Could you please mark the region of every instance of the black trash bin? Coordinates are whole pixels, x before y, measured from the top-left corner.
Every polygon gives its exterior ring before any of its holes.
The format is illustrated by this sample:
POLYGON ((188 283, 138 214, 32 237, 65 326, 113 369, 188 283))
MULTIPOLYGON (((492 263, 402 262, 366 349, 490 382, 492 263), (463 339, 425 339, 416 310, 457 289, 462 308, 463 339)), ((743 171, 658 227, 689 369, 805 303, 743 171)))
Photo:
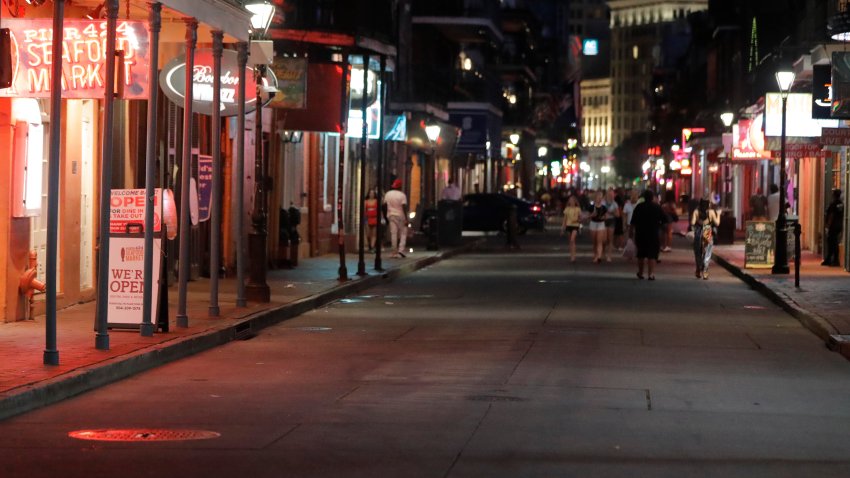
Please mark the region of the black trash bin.
POLYGON ((463 227, 463 209, 461 201, 449 200, 442 200, 438 202, 438 222, 437 226, 438 238, 438 243, 442 246, 457 246, 461 244, 461 240, 463 227))
POLYGON ((720 223, 717 229, 717 234, 714 243, 718 245, 730 245, 734 243, 734 237, 736 226, 736 218, 732 215, 730 210, 721 212, 720 223))

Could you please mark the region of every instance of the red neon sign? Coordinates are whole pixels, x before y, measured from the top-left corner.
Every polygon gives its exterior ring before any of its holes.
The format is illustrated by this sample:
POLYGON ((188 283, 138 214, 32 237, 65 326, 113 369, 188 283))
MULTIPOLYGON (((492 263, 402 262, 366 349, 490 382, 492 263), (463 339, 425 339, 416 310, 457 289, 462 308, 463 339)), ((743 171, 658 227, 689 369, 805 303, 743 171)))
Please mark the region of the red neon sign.
MULTIPOLYGON (((62 66, 62 98, 91 99, 104 97, 106 41, 106 20, 69 19, 65 21, 63 31, 62 66)), ((54 55, 52 41, 52 19, 3 19, 0 25, 11 30, 12 48, 13 82, 10 88, 0 89, 0 96, 23 97, 50 97, 51 71, 54 55)), ((118 21, 116 31, 116 50, 123 51, 123 68, 124 99, 148 99, 149 33, 145 23, 134 21, 118 21)))

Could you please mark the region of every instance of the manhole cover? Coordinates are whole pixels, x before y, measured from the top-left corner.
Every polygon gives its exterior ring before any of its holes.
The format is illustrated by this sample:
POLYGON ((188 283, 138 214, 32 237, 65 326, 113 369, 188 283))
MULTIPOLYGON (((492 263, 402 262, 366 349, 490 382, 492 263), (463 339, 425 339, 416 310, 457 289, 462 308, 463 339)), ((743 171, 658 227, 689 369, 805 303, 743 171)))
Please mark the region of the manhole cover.
POLYGON ((467 400, 474 401, 497 402, 520 402, 525 400, 519 397, 509 396, 487 395, 473 395, 467 397, 467 400))
POLYGON ((333 329, 329 327, 313 326, 307 326, 303 327, 300 327, 296 328, 296 330, 308 332, 324 332, 332 330, 333 329))
POLYGON ((212 439, 220 437, 219 433, 211 431, 201 430, 177 429, 152 429, 139 428, 135 429, 112 429, 80 430, 69 432, 69 437, 83 440, 124 442, 179 441, 212 439))

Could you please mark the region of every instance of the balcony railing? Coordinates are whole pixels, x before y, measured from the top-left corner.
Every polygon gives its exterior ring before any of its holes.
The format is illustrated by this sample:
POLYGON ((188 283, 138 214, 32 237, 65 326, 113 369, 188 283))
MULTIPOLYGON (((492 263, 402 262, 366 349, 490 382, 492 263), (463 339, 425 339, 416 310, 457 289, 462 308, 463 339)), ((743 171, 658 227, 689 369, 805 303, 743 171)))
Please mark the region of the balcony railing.
POLYGON ((361 35, 389 42, 394 37, 393 0, 288 0, 285 5, 283 28, 303 30, 314 30, 361 35))

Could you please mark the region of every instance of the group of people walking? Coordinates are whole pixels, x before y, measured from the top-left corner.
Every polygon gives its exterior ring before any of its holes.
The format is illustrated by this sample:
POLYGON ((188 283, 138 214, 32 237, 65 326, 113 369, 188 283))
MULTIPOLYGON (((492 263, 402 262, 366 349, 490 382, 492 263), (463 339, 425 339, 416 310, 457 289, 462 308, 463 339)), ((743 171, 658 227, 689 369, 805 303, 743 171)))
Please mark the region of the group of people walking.
MULTIPOLYGON (((653 190, 646 190, 640 195, 637 190, 632 190, 629 198, 621 208, 616 200, 613 189, 609 189, 606 196, 600 191, 596 191, 593 203, 583 209, 577 196, 572 195, 566 200, 561 233, 568 236, 571 263, 576 261, 576 238, 583 225, 587 224, 592 236, 593 248, 593 262, 611 261, 611 251, 614 247, 618 222, 622 227, 621 232, 632 244, 626 243, 625 247, 628 251, 633 247, 638 266, 637 277, 641 279, 655 280, 655 266, 659 259, 660 252, 670 252, 672 244, 673 225, 678 219, 675 202, 668 194, 660 205, 653 190)), ((702 199, 689 218, 693 237, 693 248, 695 263, 696 278, 709 279, 708 268, 711 258, 715 229, 720 223, 719 214, 711 205, 708 199, 702 199)))

